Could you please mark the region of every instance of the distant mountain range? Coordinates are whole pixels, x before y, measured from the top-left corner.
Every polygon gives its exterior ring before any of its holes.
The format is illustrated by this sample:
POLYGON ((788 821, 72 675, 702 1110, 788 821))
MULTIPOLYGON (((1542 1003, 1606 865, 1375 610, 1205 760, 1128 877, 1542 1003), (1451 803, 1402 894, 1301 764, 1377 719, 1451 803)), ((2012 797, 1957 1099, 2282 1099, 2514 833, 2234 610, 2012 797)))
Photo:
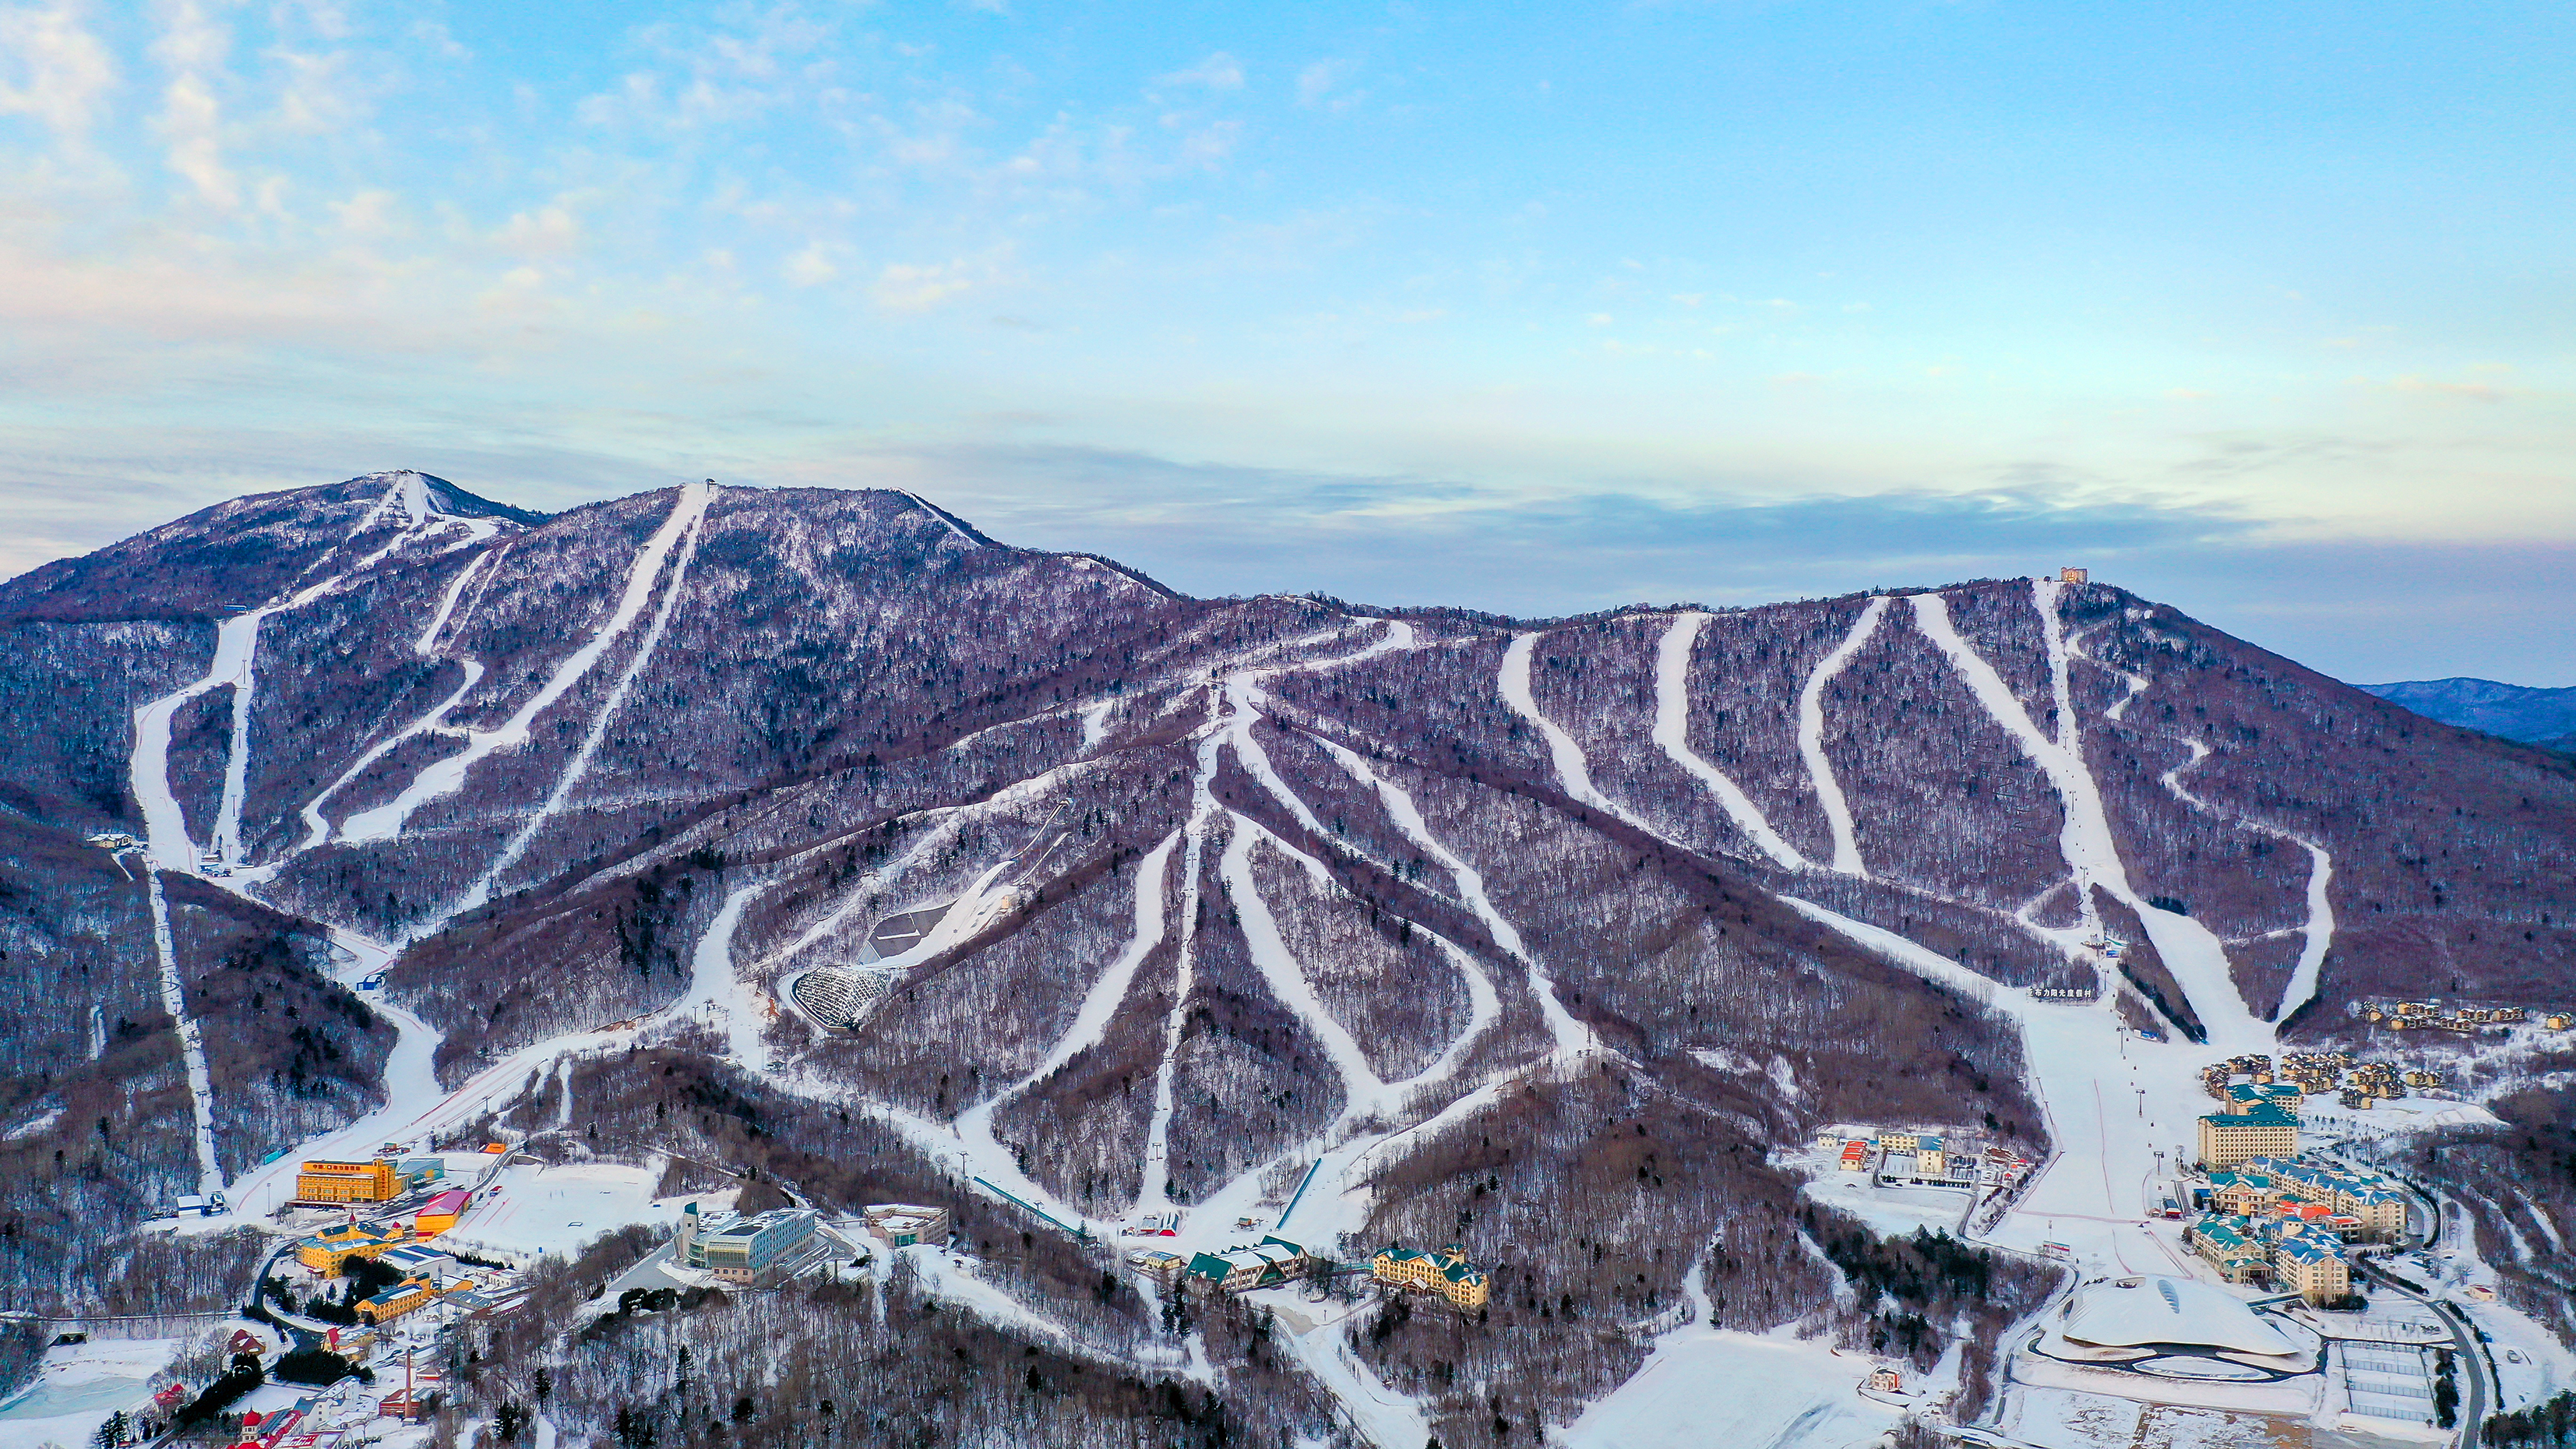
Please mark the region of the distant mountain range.
POLYGON ((2547 688, 2515 685, 2477 678, 2457 677, 2443 679, 2360 685, 2360 689, 2432 719, 2518 741, 2576 752, 2576 687, 2547 688))

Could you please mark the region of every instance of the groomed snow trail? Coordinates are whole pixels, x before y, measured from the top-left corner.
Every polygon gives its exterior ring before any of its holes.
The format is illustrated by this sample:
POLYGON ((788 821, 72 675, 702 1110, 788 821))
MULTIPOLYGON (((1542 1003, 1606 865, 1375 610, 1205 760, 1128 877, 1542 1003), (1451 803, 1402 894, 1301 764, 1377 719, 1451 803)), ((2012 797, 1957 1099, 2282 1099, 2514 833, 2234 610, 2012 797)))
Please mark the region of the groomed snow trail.
POLYGON ((686 589, 689 569, 701 537, 708 496, 700 497, 652 621, 595 717, 581 744, 539 809, 528 817, 456 905, 453 914, 461 914, 487 902, 500 877, 519 860, 540 830, 563 809, 637 677, 648 667, 686 589))
POLYGON ((1885 612, 1887 597, 1873 596, 1842 643, 1821 660, 1802 687, 1798 703, 1798 746, 1831 832, 1833 855, 1830 868, 1845 875, 1869 876, 1858 849, 1851 810, 1823 748, 1823 690, 1849 663, 1872 636, 1885 612))
MULTIPOLYGON (((424 716, 374 744, 298 812, 306 826, 306 837, 289 852, 290 857, 317 848, 329 840, 332 828, 321 807, 367 769, 410 738, 439 729, 447 716, 483 679, 486 666, 468 654, 455 657, 465 676, 454 691, 424 716)), ((434 614, 413 646, 415 654, 423 658, 436 658, 436 641, 446 628, 464 592, 493 555, 488 551, 476 554, 448 585, 434 614)))
POLYGON ((1137 1203, 1138 1209, 1158 1208, 1169 1200, 1169 1126, 1175 1107, 1177 1061, 1187 1023, 1190 998, 1194 985, 1194 949, 1201 910, 1204 843, 1218 812, 1211 787, 1223 737, 1213 729, 1200 741, 1191 816, 1184 827, 1182 920, 1172 1006, 1167 1015, 1164 1043, 1155 1078, 1155 1094, 1137 1203))
MULTIPOLYGON (((993 1132, 992 1118, 1003 1104, 1049 1078, 1079 1054, 1100 1041, 1142 962, 1168 935, 1164 899, 1171 858, 1182 838, 1176 829, 1139 862, 1135 891, 1135 924, 1130 941, 1087 992, 1074 1020, 1032 1071, 959 1115, 955 1130, 970 1160, 986 1178, 1007 1185, 1024 1181, 1030 1191, 1011 1190, 1054 1210, 1053 1198, 1020 1171, 1015 1155, 1004 1149, 993 1132)), ((1059 1212, 1066 1221, 1081 1222, 1083 1215, 1059 1212)))
POLYGON ((2311 869, 2306 891, 2307 918, 2303 927, 2302 952, 2272 1019, 2279 1023, 2314 998, 2324 959, 2330 951, 2337 922, 2329 897, 2333 871, 2331 856, 2317 841, 2250 817, 2225 811, 2187 790, 2179 777, 2208 757, 2212 750, 2197 738, 2181 737, 2191 752, 2190 758, 2160 775, 2160 782, 2183 804, 2234 824, 2302 847, 2311 857, 2311 869))
POLYGON ((199 1194, 210 1195, 224 1191, 224 1179, 216 1149, 212 1113, 213 1090, 198 1025, 188 1014, 166 899, 158 868, 146 861, 145 874, 153 922, 153 932, 163 1007, 172 1018, 181 1041, 184 1066, 192 1101, 195 1149, 199 1165, 199 1194))
POLYGON ((2097 885, 2135 912, 2208 1033, 2212 1046, 2230 1050, 2262 1050, 2272 1044, 2272 1031, 2248 1011, 2230 973, 2222 945, 2200 922, 2147 904, 2132 887, 2122 862, 2097 783, 2082 755, 2080 725, 2069 702, 2068 661, 2056 611, 2056 583, 2036 580, 2034 591, 2049 651, 2053 690, 2060 704, 2057 737, 2042 732, 1992 665, 1958 635, 1940 593, 1911 595, 1915 622, 1948 659, 1988 714, 2014 738, 2024 754, 2046 774, 2064 809, 2060 851, 2077 878, 2088 926, 2093 925, 2090 886, 2097 885))
POLYGON ((1035 1068, 992 1100, 999 1102, 1037 1085, 1101 1039, 1118 1006, 1124 1001, 1136 971, 1168 933, 1164 898, 1172 855, 1180 842, 1181 831, 1173 831, 1137 863, 1134 924, 1130 942, 1088 991, 1072 1023, 1035 1068))
POLYGON ((534 719, 564 695, 594 668, 649 601, 665 560, 703 514, 712 492, 704 484, 684 485, 671 512, 636 555, 611 618, 577 651, 560 664, 542 688, 497 729, 468 731, 466 749, 423 767, 392 802, 349 817, 341 825, 341 839, 355 843, 397 838, 409 817, 425 804, 459 790, 473 766, 494 753, 527 744, 534 719))
POLYGON ((1286 943, 1273 914, 1260 893, 1250 865, 1250 850, 1256 839, 1268 841, 1291 861, 1303 858, 1249 820, 1234 815, 1219 867, 1250 955, 1273 996, 1303 1024, 1342 1077, 1346 1100, 1342 1116, 1345 1121, 1385 1106, 1390 1093, 1350 1031, 1331 1012, 1286 943))
POLYGON ((1532 693, 1531 670, 1535 645, 1543 635, 1534 632, 1515 635, 1505 654, 1499 676, 1499 689, 1508 705, 1539 730, 1547 744, 1554 770, 1570 798, 1643 830, 1652 830, 1643 821, 1604 796, 1593 784, 1581 746, 1541 711, 1532 693))
POLYGON ((702 1014, 720 1028, 728 1043, 728 1054, 746 1070, 757 1076, 768 1072, 769 1056, 762 1030, 760 996, 738 977, 733 959, 732 942, 745 907, 768 886, 754 881, 733 888, 693 950, 691 984, 687 993, 663 1013, 668 1018, 702 1014))
POLYGON ((1804 857, 1779 836, 1757 805, 1722 771, 1691 748, 1688 742, 1689 715, 1688 676, 1696 642, 1711 616, 1698 610, 1679 613, 1660 641, 1657 672, 1657 712, 1652 737, 1670 758, 1701 780, 1711 790, 1736 828, 1782 867, 1802 870, 1807 864, 1804 857))
POLYGON ((1589 1049, 1593 1039, 1590 1030, 1572 1018, 1558 999, 1551 979, 1530 956, 1516 927, 1499 912, 1486 892, 1482 876, 1434 835, 1409 792, 1377 773, 1363 757, 1336 742, 1315 738, 1350 777, 1375 789, 1391 819, 1399 829, 1451 873, 1460 900, 1483 923, 1496 944, 1520 963, 1529 976, 1559 1057, 1571 1057, 1589 1049))

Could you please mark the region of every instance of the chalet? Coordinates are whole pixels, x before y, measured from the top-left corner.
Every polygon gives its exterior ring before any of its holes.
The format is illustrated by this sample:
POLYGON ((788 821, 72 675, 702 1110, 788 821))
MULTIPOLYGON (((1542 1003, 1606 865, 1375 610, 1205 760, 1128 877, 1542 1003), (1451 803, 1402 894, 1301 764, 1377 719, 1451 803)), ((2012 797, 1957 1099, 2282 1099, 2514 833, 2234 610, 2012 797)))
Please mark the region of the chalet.
POLYGON ((1303 1273, 1306 1254, 1302 1246, 1274 1236, 1265 1236, 1257 1245, 1217 1253, 1199 1252, 1192 1257, 1182 1271, 1183 1281, 1233 1293, 1288 1283, 1303 1273))
POLYGON ((1485 1308, 1490 1296, 1489 1276, 1464 1256, 1462 1245, 1453 1242, 1427 1254, 1392 1244, 1372 1258, 1372 1278, 1382 1285, 1414 1292, 1438 1294, 1462 1312, 1485 1308))

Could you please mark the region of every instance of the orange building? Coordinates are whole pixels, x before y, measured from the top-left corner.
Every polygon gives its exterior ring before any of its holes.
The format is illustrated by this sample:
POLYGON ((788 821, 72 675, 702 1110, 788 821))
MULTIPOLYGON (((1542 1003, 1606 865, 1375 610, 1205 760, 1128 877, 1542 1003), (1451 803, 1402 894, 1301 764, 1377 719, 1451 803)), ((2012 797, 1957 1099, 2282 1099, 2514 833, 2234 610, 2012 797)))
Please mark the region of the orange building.
POLYGON ((311 1160, 300 1163, 296 1181, 296 1199, 309 1202, 387 1202, 399 1194, 400 1186, 394 1164, 390 1160, 377 1159, 363 1162, 311 1160))

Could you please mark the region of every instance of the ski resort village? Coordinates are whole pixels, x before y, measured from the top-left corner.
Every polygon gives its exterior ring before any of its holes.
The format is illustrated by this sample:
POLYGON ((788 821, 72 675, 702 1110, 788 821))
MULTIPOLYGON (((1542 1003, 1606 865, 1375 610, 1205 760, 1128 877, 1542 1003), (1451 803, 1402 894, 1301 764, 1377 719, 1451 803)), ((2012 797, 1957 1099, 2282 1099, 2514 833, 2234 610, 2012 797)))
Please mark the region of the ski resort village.
POLYGON ((0 1449, 998 1446, 2186 1449, 2561 1445, 2576 1405, 2571 901, 2576 772, 2548 753, 2436 725, 2074 570, 1749 608, 1643 607, 1541 622, 1314 598, 1190 599, 1107 559, 1008 547, 912 493, 686 485, 547 517, 399 472, 235 502, 11 582, 1 942, 15 1071, 0 1110, 0 1449))

